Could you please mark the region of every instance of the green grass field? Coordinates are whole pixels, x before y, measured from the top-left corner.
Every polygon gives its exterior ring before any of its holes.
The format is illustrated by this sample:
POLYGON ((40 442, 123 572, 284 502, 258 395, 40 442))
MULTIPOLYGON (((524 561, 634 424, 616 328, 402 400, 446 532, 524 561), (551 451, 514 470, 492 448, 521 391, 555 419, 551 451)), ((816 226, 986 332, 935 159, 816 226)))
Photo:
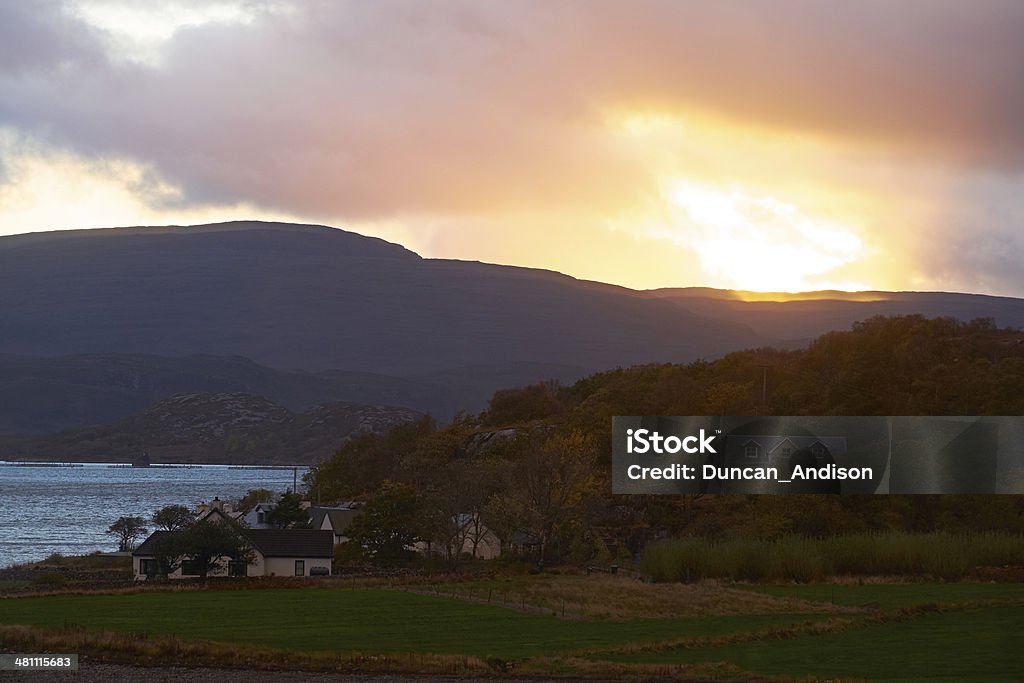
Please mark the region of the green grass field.
POLYGON ((809 621, 809 615, 767 615, 619 621, 588 621, 568 620, 460 600, 390 590, 284 589, 279 590, 154 592, 113 595, 46 596, 0 602, 0 623, 53 627, 75 626, 98 630, 143 632, 153 635, 174 635, 185 638, 263 645, 282 649, 340 651, 358 651, 364 653, 413 652, 472 655, 510 659, 557 654, 576 649, 744 631, 809 621))
POLYGON ((879 681, 1020 681, 1024 678, 1024 606, 977 609, 964 609, 920 616, 910 620, 877 624, 836 633, 806 636, 785 640, 763 640, 712 647, 677 649, 614 657, 616 661, 676 664, 713 661, 727 661, 745 670, 766 674, 844 679, 849 677, 879 681))
POLYGON ((126 593, 0 598, 0 625, 23 624, 38 628, 144 634, 308 653, 328 653, 461 655, 516 661, 528 668, 534 662, 549 662, 547 672, 578 674, 581 659, 593 663, 595 675, 619 675, 601 667, 641 667, 637 672, 652 676, 649 666, 668 667, 653 674, 664 675, 675 667, 724 661, 750 673, 805 679, 809 676, 892 681, 945 680, 1024 680, 1024 584, 933 583, 754 586, 726 588, 715 586, 653 586, 625 579, 543 576, 522 578, 500 585, 490 581, 451 584, 456 598, 382 588, 317 587, 246 590, 148 590, 126 593), (550 614, 555 595, 580 609, 587 585, 594 603, 629 603, 605 616, 563 619, 550 614), (680 616, 639 618, 644 605, 676 600, 680 616), (698 616, 681 607, 702 592, 722 603, 718 614, 702 603, 698 616), (499 591, 514 593, 520 609, 480 601, 481 596, 499 591), (752 613, 734 613, 739 606, 752 613), (545 614, 529 609, 543 606, 545 614))

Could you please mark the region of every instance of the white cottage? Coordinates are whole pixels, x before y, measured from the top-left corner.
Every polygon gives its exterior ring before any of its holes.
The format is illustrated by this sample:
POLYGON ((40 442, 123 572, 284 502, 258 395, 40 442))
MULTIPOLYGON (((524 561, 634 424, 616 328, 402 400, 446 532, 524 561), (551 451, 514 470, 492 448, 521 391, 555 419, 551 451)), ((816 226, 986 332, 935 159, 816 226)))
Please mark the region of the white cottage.
MULTIPOLYGON (((249 529, 237 528, 239 534, 248 540, 254 550, 254 557, 251 563, 223 561, 220 571, 210 572, 207 576, 306 576, 329 575, 332 570, 334 539, 333 532, 311 529, 249 529)), ((176 531, 156 531, 132 553, 134 580, 144 580, 156 578, 159 570, 156 550, 165 535, 181 533, 176 531)), ((176 570, 168 575, 169 579, 197 577, 199 573, 197 568, 186 558, 176 570)))

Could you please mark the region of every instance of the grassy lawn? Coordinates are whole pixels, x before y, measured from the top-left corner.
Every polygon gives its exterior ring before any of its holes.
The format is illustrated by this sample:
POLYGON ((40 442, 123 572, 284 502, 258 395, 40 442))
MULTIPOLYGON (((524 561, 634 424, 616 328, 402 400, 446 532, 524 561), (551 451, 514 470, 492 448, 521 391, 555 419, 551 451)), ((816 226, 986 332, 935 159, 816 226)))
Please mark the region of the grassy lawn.
POLYGON ((358 651, 364 653, 411 652, 492 656, 508 659, 557 654, 575 649, 733 633, 806 622, 823 615, 776 614, 613 621, 567 620, 462 600, 389 590, 355 590, 335 588, 223 591, 140 592, 131 594, 46 596, 4 600, 0 605, 0 623, 51 627, 78 626, 89 629, 136 632, 309 651, 358 651))
POLYGON ((727 661, 745 670, 765 674, 835 678, 853 677, 877 681, 1024 681, 1024 606, 955 610, 922 616, 906 621, 875 624, 838 633, 806 636, 787 640, 753 641, 717 647, 679 649, 614 657, 618 662, 681 663, 727 661))
POLYGON ((776 640, 757 640, 710 647, 690 647, 603 657, 620 662, 675 664, 726 661, 748 671, 771 675, 834 677, 851 677, 876 681, 975 680, 1024 681, 1024 660, 1019 653, 1024 649, 1024 584, 940 583, 889 583, 746 586, 746 590, 767 595, 853 607, 869 606, 889 611, 926 604, 961 605, 983 602, 1000 603, 991 607, 956 608, 885 623, 870 623, 839 632, 776 640))

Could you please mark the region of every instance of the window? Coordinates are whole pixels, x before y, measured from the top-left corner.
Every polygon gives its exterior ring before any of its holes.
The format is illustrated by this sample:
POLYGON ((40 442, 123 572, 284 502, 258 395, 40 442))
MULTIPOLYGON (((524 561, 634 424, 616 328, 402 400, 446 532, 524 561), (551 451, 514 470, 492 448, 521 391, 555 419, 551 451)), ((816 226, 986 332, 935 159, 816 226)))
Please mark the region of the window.
POLYGON ((262 510, 257 513, 257 523, 260 524, 264 524, 265 522, 265 514, 262 510))
POLYGON ((245 577, 247 574, 247 564, 243 561, 231 561, 229 564, 229 576, 234 577, 245 577))
POLYGON ((151 558, 145 558, 140 560, 140 573, 150 578, 154 577, 157 572, 157 563, 155 559, 151 558))
POLYGON ((793 451, 792 447, 787 446, 782 448, 782 454, 784 457, 788 457, 792 455, 793 451))
POLYGON ((759 449, 757 445, 753 443, 745 445, 744 452, 745 457, 750 458, 757 458, 759 449))
POLYGON ((304 560, 295 560, 295 567, 294 576, 304 576, 305 574, 304 560))
POLYGON ((192 560, 184 560, 181 564, 181 572, 183 576, 197 576, 200 574, 199 567, 199 562, 192 560))
POLYGON ((817 443, 812 446, 811 453, 817 458, 821 458, 824 454, 824 447, 821 443, 817 443))

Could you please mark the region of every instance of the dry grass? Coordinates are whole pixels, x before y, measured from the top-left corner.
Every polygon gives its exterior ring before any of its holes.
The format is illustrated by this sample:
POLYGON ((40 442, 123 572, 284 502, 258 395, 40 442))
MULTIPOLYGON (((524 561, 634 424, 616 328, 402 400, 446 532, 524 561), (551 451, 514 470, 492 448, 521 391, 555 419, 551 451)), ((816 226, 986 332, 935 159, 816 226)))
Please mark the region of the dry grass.
POLYGON ((73 629, 45 630, 19 626, 0 626, 0 648, 41 652, 88 652, 91 659, 140 667, 176 666, 271 671, 299 671, 356 674, 408 674, 471 677, 478 679, 496 677, 520 677, 526 680, 542 677, 563 677, 580 679, 651 680, 672 680, 785 681, 791 679, 749 674, 728 663, 674 664, 638 664, 591 660, 575 657, 540 657, 512 662, 496 659, 485 660, 470 656, 415 654, 371 655, 297 652, 201 641, 188 641, 170 637, 149 637, 136 633, 91 632, 73 629))
MULTIPOLYGON (((98 586, 71 582, 58 587, 34 585, 29 581, 8 582, 20 589, 21 594, 13 597, 37 597, 55 595, 116 595, 158 592, 235 591, 318 588, 327 589, 347 588, 351 589, 390 588, 421 584, 427 580, 423 578, 412 578, 404 579, 365 577, 349 578, 332 577, 316 578, 288 577, 265 577, 225 578, 217 577, 204 581, 197 579, 134 582, 123 582, 113 586, 98 586)), ((7 592, 0 581, 0 594, 7 592)), ((14 593, 13 587, 9 592, 14 593)))
POLYGON ((0 649, 40 652, 82 652, 102 661, 140 666, 170 666, 236 668, 255 670, 300 670, 324 672, 365 673, 412 673, 446 675, 486 675, 494 672, 494 666, 474 656, 406 653, 381 655, 364 655, 357 653, 302 652, 197 640, 187 640, 165 636, 156 637, 138 633, 99 632, 76 629, 40 629, 17 625, 0 626, 0 649))
POLYGON ((516 669, 519 674, 532 677, 565 677, 625 681, 684 681, 690 683, 697 681, 756 681, 760 683, 792 683, 792 677, 776 677, 746 672, 731 664, 724 662, 715 662, 688 664, 656 664, 626 663, 592 660, 575 657, 532 658, 516 669))
POLYGON ((651 584, 623 577, 596 574, 587 576, 545 575, 541 576, 515 577, 456 583, 429 584, 414 587, 425 592, 480 602, 488 602, 527 611, 548 613, 567 618, 613 620, 672 618, 711 616, 812 613, 857 613, 863 610, 785 597, 777 597, 729 587, 715 582, 703 582, 695 584, 651 584))

